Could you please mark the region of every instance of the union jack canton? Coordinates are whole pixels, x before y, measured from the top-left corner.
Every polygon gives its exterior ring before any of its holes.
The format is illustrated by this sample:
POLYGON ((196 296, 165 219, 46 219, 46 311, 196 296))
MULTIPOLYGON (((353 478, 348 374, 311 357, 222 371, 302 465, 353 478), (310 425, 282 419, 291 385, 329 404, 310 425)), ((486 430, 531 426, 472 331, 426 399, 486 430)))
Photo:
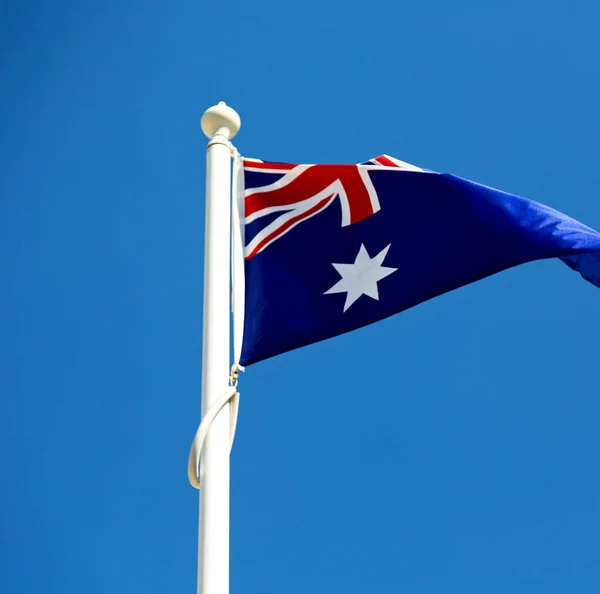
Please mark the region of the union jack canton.
POLYGON ((300 223, 320 213, 338 198, 341 206, 341 227, 357 223, 379 211, 381 206, 369 174, 371 168, 390 167, 404 170, 423 171, 414 166, 386 155, 382 155, 361 165, 296 165, 280 163, 270 163, 248 159, 244 160, 244 171, 263 174, 264 178, 259 178, 261 185, 254 187, 246 185, 245 196, 245 223, 249 224, 262 219, 270 222, 245 245, 245 258, 252 258, 300 223), (273 220, 273 213, 281 213, 273 220))

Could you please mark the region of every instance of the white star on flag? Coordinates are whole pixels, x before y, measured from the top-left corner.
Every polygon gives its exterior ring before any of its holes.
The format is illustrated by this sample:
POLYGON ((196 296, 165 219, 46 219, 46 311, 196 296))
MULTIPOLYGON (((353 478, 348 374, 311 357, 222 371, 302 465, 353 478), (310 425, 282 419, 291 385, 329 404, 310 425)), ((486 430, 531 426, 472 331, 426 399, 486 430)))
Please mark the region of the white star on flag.
POLYGON ((381 252, 371 259, 364 245, 362 243, 354 264, 332 264, 342 278, 323 294, 347 293, 346 300, 344 306, 344 312, 364 294, 376 300, 379 300, 377 282, 398 270, 394 268, 381 266, 391 245, 384 248, 381 252))

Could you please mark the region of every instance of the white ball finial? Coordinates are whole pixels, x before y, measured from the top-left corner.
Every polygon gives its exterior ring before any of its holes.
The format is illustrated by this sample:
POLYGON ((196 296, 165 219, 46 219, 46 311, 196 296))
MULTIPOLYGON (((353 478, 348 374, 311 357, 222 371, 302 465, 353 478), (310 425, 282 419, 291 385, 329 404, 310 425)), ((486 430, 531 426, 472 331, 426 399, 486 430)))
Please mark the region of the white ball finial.
POLYGON ((208 138, 213 138, 216 134, 220 134, 229 139, 233 138, 239 130, 241 125, 241 121, 239 116, 235 110, 228 106, 222 101, 217 105, 210 108, 204 113, 201 119, 201 129, 208 138))

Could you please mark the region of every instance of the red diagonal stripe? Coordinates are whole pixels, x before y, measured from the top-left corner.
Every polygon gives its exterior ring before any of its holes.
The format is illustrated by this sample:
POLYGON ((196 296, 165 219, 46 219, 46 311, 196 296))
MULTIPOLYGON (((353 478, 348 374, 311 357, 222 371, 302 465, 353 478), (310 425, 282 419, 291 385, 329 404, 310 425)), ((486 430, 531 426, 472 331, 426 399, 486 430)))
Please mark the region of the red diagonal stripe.
POLYGON ((398 164, 393 161, 384 155, 378 157, 374 160, 376 161, 382 165, 387 166, 389 166, 399 168, 398 164))
POLYGON ((348 196, 351 224, 355 223, 373 214, 373 209, 370 197, 356 165, 312 165, 289 183, 271 191, 260 193, 251 193, 246 196, 246 216, 249 216, 265 208, 292 205, 315 196, 334 182, 340 180, 348 196))
POLYGON ((244 167, 248 168, 259 169, 279 170, 283 171, 287 171, 292 169, 296 167, 296 164, 278 163, 263 162, 248 160, 244 160, 244 167))
POLYGON ((258 253, 267 245, 286 232, 289 228, 302 219, 310 217, 321 209, 323 209, 331 199, 332 195, 320 201, 310 209, 288 220, 269 235, 259 242, 253 251, 245 257, 249 259, 253 257, 258 253))

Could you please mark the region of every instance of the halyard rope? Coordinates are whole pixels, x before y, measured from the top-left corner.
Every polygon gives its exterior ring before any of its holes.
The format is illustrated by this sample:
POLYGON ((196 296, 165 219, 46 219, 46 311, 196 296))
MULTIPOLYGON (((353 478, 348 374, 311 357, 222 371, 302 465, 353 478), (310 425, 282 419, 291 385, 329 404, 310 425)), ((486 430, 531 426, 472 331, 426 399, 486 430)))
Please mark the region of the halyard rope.
MULTIPOLYGON (((229 386, 212 405, 203 417, 195 435, 190 451, 188 462, 188 476, 190 484, 197 489, 200 489, 203 473, 200 463, 204 443, 211 425, 223 408, 229 403, 230 409, 230 451, 233 444, 237 423, 239 407, 239 393, 236 388, 239 372, 245 370, 240 364, 233 364, 229 381, 229 386)), ((232 274, 232 305, 236 304, 235 289, 236 277, 235 273, 236 255, 240 246, 233 240, 235 233, 240 231, 236 227, 237 205, 237 188, 238 180, 234 167, 234 173, 231 196, 232 202, 232 210, 236 216, 232 217, 232 228, 231 232, 232 242, 231 250, 232 256, 231 268, 232 274)), ((239 165, 241 161, 241 156, 233 144, 227 140, 227 145, 230 149, 231 155, 239 165)), ((233 310, 234 316, 244 314, 233 310)))
POLYGON ((188 462, 188 477, 191 485, 197 489, 200 489, 202 477, 202 472, 199 467, 203 446, 210 427, 212 423, 224 407, 228 404, 230 405, 230 450, 233 444, 236 429, 239 407, 239 393, 236 388, 238 371, 237 366, 234 366, 230 380, 231 384, 214 403, 203 417, 194 438, 190 451, 188 462))

